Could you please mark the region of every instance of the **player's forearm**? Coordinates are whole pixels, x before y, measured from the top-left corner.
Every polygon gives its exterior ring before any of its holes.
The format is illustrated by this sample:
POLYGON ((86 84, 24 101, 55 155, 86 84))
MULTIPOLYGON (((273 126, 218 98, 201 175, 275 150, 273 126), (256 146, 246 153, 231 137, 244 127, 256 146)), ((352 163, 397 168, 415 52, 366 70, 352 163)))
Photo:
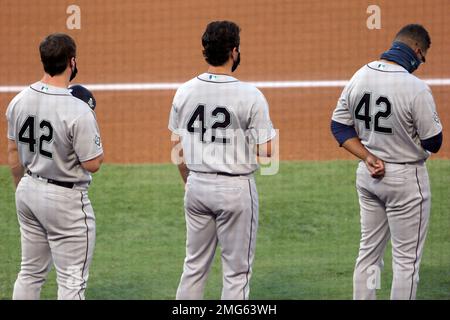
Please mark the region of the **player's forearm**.
POLYGON ((11 172, 13 178, 14 186, 17 187, 17 186, 24 174, 24 169, 19 160, 18 152, 17 147, 15 143, 15 141, 9 140, 8 143, 8 162, 11 172))
POLYGON ((173 133, 172 134, 171 140, 172 146, 172 157, 175 153, 176 157, 176 162, 181 176, 184 183, 185 184, 186 184, 188 175, 189 175, 189 170, 186 165, 184 159, 184 154, 183 149, 181 145, 181 141, 179 136, 173 133))
POLYGON ((179 171, 184 183, 186 184, 188 175, 189 175, 189 170, 184 162, 178 165, 178 167, 179 171))
POLYGON ((102 154, 93 159, 83 162, 81 164, 83 168, 91 173, 93 173, 97 172, 100 168, 100 167, 103 162, 104 158, 104 154, 102 152, 102 154))
MULTIPOLYGON (((8 161, 9 163, 10 168, 14 184, 15 188, 16 188, 24 174, 24 169, 20 163, 16 163, 9 161, 8 161)), ((10 160, 10 156, 9 158, 8 160, 10 160)))
POLYGON ((359 138, 356 137, 346 140, 342 145, 345 149, 360 159, 364 161, 370 173, 373 178, 381 178, 384 176, 385 170, 384 162, 369 152, 360 141, 359 138))
POLYGON ((260 157, 265 157, 269 158, 272 157, 272 145, 271 141, 267 141, 269 142, 263 144, 257 145, 257 156, 260 157))
POLYGON ((366 160, 370 153, 362 144, 358 137, 354 137, 354 138, 347 139, 342 145, 346 150, 362 160, 366 160))

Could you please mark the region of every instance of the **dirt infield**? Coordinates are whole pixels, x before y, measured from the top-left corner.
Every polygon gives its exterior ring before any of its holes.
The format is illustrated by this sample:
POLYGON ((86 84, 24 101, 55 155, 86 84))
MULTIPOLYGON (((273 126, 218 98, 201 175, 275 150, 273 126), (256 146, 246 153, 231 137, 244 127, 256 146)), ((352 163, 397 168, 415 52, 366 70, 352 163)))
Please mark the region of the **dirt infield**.
MULTIPOLYGON (((427 63, 416 74, 423 78, 450 78, 449 40, 450 26, 446 21, 450 10, 450 1, 440 0, 424 1, 420 0, 376 1, 381 9, 381 30, 369 30, 366 26, 368 1, 351 0, 339 1, 311 1, 235 0, 223 1, 183 0, 157 1, 80 0, 75 2, 81 9, 81 30, 66 30, 66 8, 75 1, 57 0, 36 1, 14 0, 1 0, 0 5, 0 37, 4 50, 0 57, 0 86, 25 85, 38 80, 42 74, 37 48, 40 40, 48 33, 57 31, 70 33, 77 40, 79 75, 76 80, 81 84, 155 82, 183 82, 204 71, 206 67, 201 55, 200 37, 207 22, 219 19, 235 20, 242 28, 241 42, 242 64, 235 75, 242 80, 257 81, 301 80, 346 80, 362 65, 377 58, 389 45, 395 32, 405 23, 420 22, 429 29, 432 39, 432 48, 427 57, 427 63)), ((117 163, 169 162, 170 157, 170 145, 167 121, 174 90, 160 91, 96 91, 99 124, 102 132, 107 162, 117 163)), ((271 113, 275 126, 280 129, 281 158, 285 160, 317 160, 350 158, 347 154, 337 147, 329 132, 330 116, 342 88, 296 88, 292 89, 263 89, 271 108, 271 113)), ((432 87, 447 137, 450 129, 450 86, 432 87)), ((2 93, 0 97, 0 112, 4 112, 14 93, 2 93)), ((444 139, 444 145, 439 157, 450 158, 448 139, 444 139)), ((4 137, 6 123, 2 116, 0 123, 0 131, 4 137)), ((6 138, 0 138, 0 150, 6 150, 6 138)), ((0 152, 0 164, 6 163, 6 152, 0 152)))

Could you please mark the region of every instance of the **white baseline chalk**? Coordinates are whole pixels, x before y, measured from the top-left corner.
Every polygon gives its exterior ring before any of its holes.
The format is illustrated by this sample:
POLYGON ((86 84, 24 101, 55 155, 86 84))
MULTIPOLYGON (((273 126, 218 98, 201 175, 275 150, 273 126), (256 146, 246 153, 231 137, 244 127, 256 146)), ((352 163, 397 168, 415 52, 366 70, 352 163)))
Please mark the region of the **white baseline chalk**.
MULTIPOLYGON (((147 91, 170 90, 176 90, 182 83, 156 83, 116 83, 94 84, 84 84, 89 90, 96 91, 147 91)), ((326 80, 316 81, 313 80, 309 81, 246 81, 252 84, 259 88, 312 88, 335 87, 344 87, 348 81, 346 80, 326 80)), ((433 78, 424 80, 429 86, 450 86, 450 78, 433 78)), ((14 93, 22 90, 27 86, 14 85, 16 86, 0 86, 0 93, 14 93)))

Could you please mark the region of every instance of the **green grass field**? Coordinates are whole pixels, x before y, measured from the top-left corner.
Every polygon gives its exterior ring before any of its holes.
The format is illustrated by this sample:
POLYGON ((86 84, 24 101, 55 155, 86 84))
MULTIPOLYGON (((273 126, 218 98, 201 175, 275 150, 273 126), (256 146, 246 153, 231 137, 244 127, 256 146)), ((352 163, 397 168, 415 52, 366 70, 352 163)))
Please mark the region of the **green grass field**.
MULTIPOLYGON (((328 162, 282 162, 277 176, 258 176, 257 181, 260 198, 260 221, 253 277, 251 283, 251 299, 352 299, 352 274, 359 243, 359 212, 355 187, 356 161, 332 161, 328 162)), ((185 247, 185 226, 183 208, 183 189, 176 167, 172 165, 104 165, 99 173, 95 174, 90 196, 97 217, 97 242, 86 295, 88 299, 173 299, 181 273, 185 247)), ((418 295, 418 299, 450 299, 450 161, 434 160, 428 163, 432 187, 432 209, 430 227, 423 257, 418 295)), ((0 171, 0 299, 10 299, 20 260, 19 230, 14 207, 14 196, 8 168, 3 166, 0 171)), ((217 253, 205 295, 205 299, 219 299, 221 288, 220 259, 217 253)), ((379 298, 388 299, 391 280, 391 257, 388 249, 379 298)), ((42 293, 42 299, 56 299, 55 273, 52 271, 42 293)))

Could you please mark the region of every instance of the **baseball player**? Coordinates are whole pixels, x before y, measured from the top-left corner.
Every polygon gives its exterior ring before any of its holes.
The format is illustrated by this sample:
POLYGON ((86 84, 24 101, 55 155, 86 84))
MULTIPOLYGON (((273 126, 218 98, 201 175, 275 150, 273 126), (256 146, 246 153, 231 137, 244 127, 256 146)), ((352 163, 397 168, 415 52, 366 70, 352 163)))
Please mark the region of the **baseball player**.
POLYGON ((240 81, 231 75, 240 63, 240 28, 235 23, 227 21, 216 21, 208 24, 202 38, 203 52, 205 59, 209 65, 208 71, 182 85, 177 91, 174 97, 168 126, 175 136, 174 147, 181 140, 183 162, 178 165, 186 190, 184 203, 187 229, 186 254, 183 272, 176 295, 176 299, 203 299, 204 288, 217 245, 221 246, 223 281, 222 299, 249 299, 249 283, 252 272, 258 223, 258 196, 253 175, 258 166, 256 155, 271 156, 271 141, 276 135, 270 120, 267 101, 261 92, 253 86, 240 81))
POLYGON ((357 171, 356 185, 359 197, 361 221, 361 236, 359 252, 354 272, 353 299, 375 299, 377 285, 383 264, 384 250, 390 237, 392 245, 393 275, 391 299, 415 299, 419 277, 419 268, 428 227, 431 199, 429 179, 425 162, 432 152, 438 152, 442 143, 442 129, 430 88, 425 83, 412 74, 425 59, 431 43, 429 35, 424 26, 413 24, 404 27, 398 32, 390 49, 381 55, 380 59, 363 66, 352 78, 343 91, 332 117, 332 131, 339 144, 351 153, 361 159, 357 171))
MULTIPOLYGON (((22 91, 12 100, 7 109, 6 114, 8 125, 8 160, 16 187, 16 207, 20 226, 22 255, 21 268, 14 286, 13 299, 39 299, 41 288, 53 263, 57 271, 58 299, 83 299, 94 249, 95 239, 95 217, 88 195, 88 187, 91 181, 91 174, 99 169, 103 159, 103 153, 99 131, 94 113, 86 102, 73 96, 68 88, 69 83, 77 74, 76 59, 76 45, 72 38, 64 34, 51 34, 42 41, 39 48, 45 73, 42 79, 22 91)), ((78 94, 80 88, 75 88, 74 93, 78 94)), ((93 96, 89 95, 93 103, 95 108, 93 96)))

